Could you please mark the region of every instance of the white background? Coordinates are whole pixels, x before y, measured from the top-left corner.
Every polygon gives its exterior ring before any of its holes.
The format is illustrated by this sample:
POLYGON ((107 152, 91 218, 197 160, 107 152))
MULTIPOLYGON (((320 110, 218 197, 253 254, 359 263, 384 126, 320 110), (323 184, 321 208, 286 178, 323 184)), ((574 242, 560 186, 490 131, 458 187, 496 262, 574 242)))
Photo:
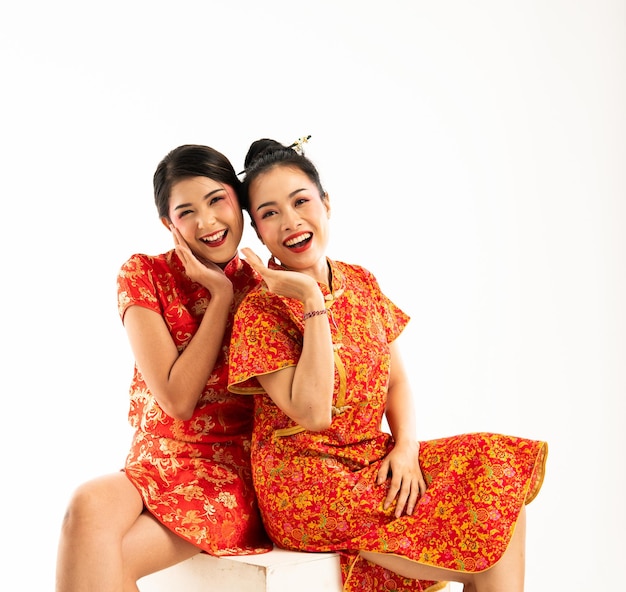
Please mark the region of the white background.
MULTIPOLYGON (((263 136, 286 142, 311 133, 307 154, 318 164, 333 207, 331 257, 371 268, 390 297, 413 317, 401 341, 412 380, 421 439, 485 429, 548 440, 550 449, 544 490, 528 508, 527 592, 624 589, 625 517, 626 257, 626 3, 606 0, 448 1, 178 1, 39 2, 5 3, 0 11, 0 163, 3 212, 1 313, 2 339, 3 470, 1 491, 2 579, 20 590, 52 590, 59 527, 70 492, 82 481, 121 468, 131 438, 125 415, 133 360, 116 309, 115 278, 119 267, 133 252, 159 253, 171 248, 170 236, 157 219, 150 182, 157 163, 169 150, 183 143, 207 143, 226 153, 239 171, 249 142, 263 136)), ((250 231, 243 245, 259 245, 250 231)))

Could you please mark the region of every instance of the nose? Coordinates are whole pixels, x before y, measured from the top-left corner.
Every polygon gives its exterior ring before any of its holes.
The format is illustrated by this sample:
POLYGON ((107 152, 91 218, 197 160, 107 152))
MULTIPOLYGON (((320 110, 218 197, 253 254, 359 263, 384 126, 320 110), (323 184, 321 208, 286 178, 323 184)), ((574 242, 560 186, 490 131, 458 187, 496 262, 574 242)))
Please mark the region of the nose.
POLYGON ((283 230, 293 230, 297 228, 301 225, 301 220, 296 210, 292 208, 284 212, 282 219, 282 226, 283 230))
POLYGON ((212 209, 208 209, 203 212, 201 216, 198 217, 198 225, 200 228, 204 228, 212 226, 216 223, 216 217, 212 209))

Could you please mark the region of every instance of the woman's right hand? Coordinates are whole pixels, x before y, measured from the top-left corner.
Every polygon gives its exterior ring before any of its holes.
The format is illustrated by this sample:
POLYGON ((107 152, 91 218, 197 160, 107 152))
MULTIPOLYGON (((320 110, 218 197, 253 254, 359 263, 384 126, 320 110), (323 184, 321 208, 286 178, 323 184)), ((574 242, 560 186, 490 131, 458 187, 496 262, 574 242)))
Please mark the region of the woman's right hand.
POLYGON ((269 269, 252 249, 248 248, 243 248, 242 253, 245 257, 246 261, 259 273, 270 291, 284 297, 293 298, 299 300, 304 303, 310 299, 319 300, 323 306, 324 301, 321 292, 317 283, 313 278, 303 273, 294 271, 269 269))
POLYGON ((232 284, 220 267, 214 263, 210 261, 198 258, 193 252, 179 231, 174 225, 169 225, 174 239, 175 249, 184 266, 186 274, 194 281, 202 285, 213 295, 218 291, 233 290, 232 284))

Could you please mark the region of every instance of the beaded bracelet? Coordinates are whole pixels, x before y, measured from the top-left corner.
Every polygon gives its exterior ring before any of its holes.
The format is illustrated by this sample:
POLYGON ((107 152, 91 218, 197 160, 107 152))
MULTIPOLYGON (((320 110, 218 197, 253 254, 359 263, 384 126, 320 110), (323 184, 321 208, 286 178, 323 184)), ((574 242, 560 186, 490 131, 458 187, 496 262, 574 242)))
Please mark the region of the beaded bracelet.
POLYGON ((304 312, 303 319, 305 321, 310 318, 315 316, 327 314, 327 309, 323 309, 319 310, 316 310, 305 313, 304 312))

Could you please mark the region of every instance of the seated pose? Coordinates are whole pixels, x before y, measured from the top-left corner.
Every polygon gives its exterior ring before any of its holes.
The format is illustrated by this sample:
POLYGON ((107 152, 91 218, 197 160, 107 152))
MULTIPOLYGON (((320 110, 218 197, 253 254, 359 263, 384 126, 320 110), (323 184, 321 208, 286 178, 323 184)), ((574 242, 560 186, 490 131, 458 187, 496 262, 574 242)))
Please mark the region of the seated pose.
POLYGON ((118 276, 118 305, 136 361, 130 391, 129 421, 136 430, 123 472, 102 476, 80 486, 73 495, 62 528, 57 561, 57 592, 96 590, 103 592, 137 591, 137 579, 188 558, 202 551, 216 556, 261 553, 273 548, 262 526, 251 479, 250 446, 252 423, 252 402, 227 391, 227 362, 233 314, 243 295, 260 282, 258 274, 236 254, 243 230, 243 214, 238 201, 240 183, 229 161, 222 154, 207 146, 185 145, 172 150, 159 164, 154 175, 155 201, 162 223, 172 232, 175 248, 156 257, 135 253, 122 267, 118 276))
POLYGON ((253 478, 265 527, 276 545, 291 550, 340 552, 345 591, 436 591, 448 581, 462 582, 466 591, 522 592, 524 583, 525 506, 536 497, 543 481, 547 443, 494 433, 474 433, 418 442, 408 378, 395 341, 410 318, 385 296, 373 275, 362 267, 327 258, 330 204, 314 164, 301 153, 302 141, 293 149, 266 138, 253 143, 246 157, 242 207, 248 210, 257 234, 272 255, 267 268, 251 249, 242 250, 248 262, 263 276, 264 284, 247 294, 236 313, 230 350, 229 387, 232 392, 253 395, 255 404, 252 457, 253 478), (384 413, 392 434, 380 429, 384 413))

